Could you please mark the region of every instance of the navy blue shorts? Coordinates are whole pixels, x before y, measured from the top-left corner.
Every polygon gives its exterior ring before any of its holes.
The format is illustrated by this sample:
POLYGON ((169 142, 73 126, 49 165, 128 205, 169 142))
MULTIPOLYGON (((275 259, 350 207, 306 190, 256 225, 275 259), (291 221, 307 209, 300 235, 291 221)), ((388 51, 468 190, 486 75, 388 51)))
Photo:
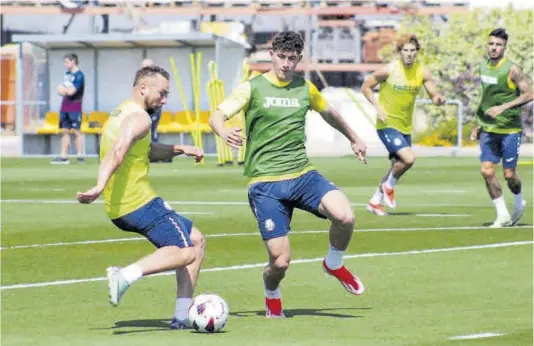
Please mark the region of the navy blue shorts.
POLYGON ((481 162, 491 162, 495 164, 498 164, 502 158, 504 168, 516 168, 518 159, 521 141, 521 133, 504 134, 490 133, 483 131, 480 136, 480 147, 481 153, 480 158, 481 162))
POLYGON ((290 230, 290 224, 294 208, 304 210, 322 218, 327 218, 320 214, 318 210, 322 198, 330 191, 337 190, 337 187, 322 176, 319 172, 312 170, 297 178, 273 182, 260 182, 252 184, 249 188, 248 196, 250 206, 257 220, 262 238, 265 240, 286 236, 290 230))
POLYGON ((82 113, 80 112, 60 112, 59 127, 62 129, 75 129, 79 130, 81 126, 82 118, 82 113))
POLYGON ((389 153, 389 159, 394 159, 400 160, 400 157, 396 153, 400 150, 406 147, 411 147, 411 135, 404 134, 397 130, 392 128, 377 129, 377 133, 389 153))
POLYGON ((138 209, 122 217, 111 220, 117 227, 125 231, 138 233, 144 236, 153 244, 158 248, 169 246, 177 246, 181 248, 189 247, 193 246, 190 236, 192 228, 192 221, 178 214, 165 202, 161 198, 157 197, 150 202, 138 209))

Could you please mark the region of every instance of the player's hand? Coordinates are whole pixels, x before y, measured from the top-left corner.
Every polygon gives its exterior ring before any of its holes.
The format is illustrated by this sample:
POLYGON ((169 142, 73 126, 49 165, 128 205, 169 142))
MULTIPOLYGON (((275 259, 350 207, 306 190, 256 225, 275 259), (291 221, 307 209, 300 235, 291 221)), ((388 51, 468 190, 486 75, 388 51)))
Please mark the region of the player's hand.
POLYGON ((494 118, 501 114, 505 111, 505 108, 501 105, 499 106, 494 106, 487 110, 485 114, 489 116, 489 117, 493 119, 494 118))
POLYGON ((184 155, 189 156, 195 157, 195 162, 200 162, 204 157, 204 153, 202 149, 198 147, 192 146, 182 146, 181 148, 183 151, 184 155))
POLYGON ((386 123, 388 116, 386 112, 382 106, 379 106, 378 110, 377 108, 377 118, 384 123, 386 123))
POLYGON ((65 93, 65 87, 61 84, 59 84, 56 89, 56 92, 60 95, 64 95, 65 93))
POLYGON ((356 141, 351 143, 352 150, 359 159, 361 161, 365 164, 367 164, 366 159, 366 146, 364 142, 360 139, 358 138, 356 141))
POLYGON ((433 102, 434 104, 439 106, 443 105, 447 103, 447 98, 444 96, 439 94, 435 96, 434 95, 433 102))
POLYGON ((243 139, 246 139, 245 138, 242 134, 242 129, 237 127, 235 127, 226 132, 223 136, 224 141, 231 147, 237 149, 239 149, 243 144, 243 139))
POLYGON ((102 194, 103 190, 103 189, 97 186, 96 186, 85 192, 78 192, 77 195, 77 199, 80 203, 84 204, 88 204, 91 203, 97 199, 102 194))
POLYGON ((470 139, 473 141, 477 141, 479 138, 480 132, 480 128, 478 127, 474 127, 471 132, 470 139))

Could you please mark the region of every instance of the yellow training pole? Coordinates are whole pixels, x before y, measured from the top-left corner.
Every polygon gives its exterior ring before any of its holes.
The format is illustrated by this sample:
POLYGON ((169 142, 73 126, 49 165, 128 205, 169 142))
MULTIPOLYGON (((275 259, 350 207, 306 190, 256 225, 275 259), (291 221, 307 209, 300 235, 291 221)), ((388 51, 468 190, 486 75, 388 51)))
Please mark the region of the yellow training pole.
MULTIPOLYGON (((217 83, 215 67, 215 61, 210 61, 208 65, 209 69, 210 79, 207 84, 207 91, 209 100, 210 108, 210 112, 213 114, 217 109, 218 105, 220 101, 218 95, 219 92, 217 88, 218 87, 217 83)), ((217 165, 220 166, 224 165, 223 152, 222 154, 224 143, 223 139, 214 133, 215 143, 216 143, 217 161, 217 165)))
MULTIPOLYGON (((173 57, 170 57, 169 59, 174 78, 177 86, 184 110, 188 119, 188 123, 192 125, 192 121, 189 108, 188 105, 184 92, 183 88, 178 71, 177 70, 175 62, 173 57)), ((195 138, 194 134, 195 133, 191 132, 195 146, 197 144, 195 138)))

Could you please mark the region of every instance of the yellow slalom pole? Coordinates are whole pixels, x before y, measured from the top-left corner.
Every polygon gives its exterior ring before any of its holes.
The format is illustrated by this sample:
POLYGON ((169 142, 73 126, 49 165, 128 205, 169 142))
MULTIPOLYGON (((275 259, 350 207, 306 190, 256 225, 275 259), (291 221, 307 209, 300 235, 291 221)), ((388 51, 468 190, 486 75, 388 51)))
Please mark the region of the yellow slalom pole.
MULTIPOLYGON (((196 75, 196 71, 195 64, 194 55, 192 52, 190 55, 190 64, 191 78, 193 86, 192 95, 193 93, 193 113, 196 117, 196 106, 197 102, 196 101, 197 96, 196 89, 197 91, 196 82, 197 82, 196 75)), ((198 140, 197 130, 196 123, 196 118, 192 118, 193 120, 192 136, 195 144, 197 146, 199 145, 198 140)))
POLYGON ((190 112, 185 95, 184 93, 182 84, 176 67, 175 62, 173 57, 170 57, 169 59, 174 78, 177 86, 184 110, 186 113, 188 120, 189 123, 191 123, 191 119, 190 112))
MULTIPOLYGON (((210 108, 210 112, 213 114, 217 109, 219 102, 217 86, 217 81, 214 61, 210 61, 208 64, 210 79, 207 84, 207 91, 209 100, 210 108)), ((224 165, 223 153, 222 153, 224 142, 221 137, 214 133, 214 136, 216 145, 217 161, 217 165, 220 166, 224 165)))

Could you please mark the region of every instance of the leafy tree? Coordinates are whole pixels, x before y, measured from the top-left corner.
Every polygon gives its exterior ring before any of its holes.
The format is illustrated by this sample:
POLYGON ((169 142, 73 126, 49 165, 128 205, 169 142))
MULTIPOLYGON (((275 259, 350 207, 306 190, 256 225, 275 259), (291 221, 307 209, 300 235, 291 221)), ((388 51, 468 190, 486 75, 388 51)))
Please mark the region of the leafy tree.
MULTIPOLYGON (((519 64, 532 82, 533 74, 533 37, 532 10, 517 10, 510 6, 502 9, 475 9, 465 13, 451 15, 446 18, 439 16, 406 16, 402 22, 399 33, 412 33, 416 34, 421 44, 421 49, 418 59, 430 68, 441 92, 445 94, 449 99, 458 99, 464 104, 464 122, 471 123, 479 103, 481 91, 479 83, 478 68, 480 61, 486 57, 486 46, 488 35, 494 28, 504 27, 509 34, 508 47, 506 54, 509 58, 519 64)), ((443 121, 451 120, 455 115, 456 111, 450 107, 441 108, 435 107, 427 107, 426 111, 434 117, 434 122, 436 126, 443 121)), ((389 46, 380 51, 386 61, 396 57, 394 46, 389 46)), ((525 107, 525 111, 532 117, 532 107, 525 107)))

